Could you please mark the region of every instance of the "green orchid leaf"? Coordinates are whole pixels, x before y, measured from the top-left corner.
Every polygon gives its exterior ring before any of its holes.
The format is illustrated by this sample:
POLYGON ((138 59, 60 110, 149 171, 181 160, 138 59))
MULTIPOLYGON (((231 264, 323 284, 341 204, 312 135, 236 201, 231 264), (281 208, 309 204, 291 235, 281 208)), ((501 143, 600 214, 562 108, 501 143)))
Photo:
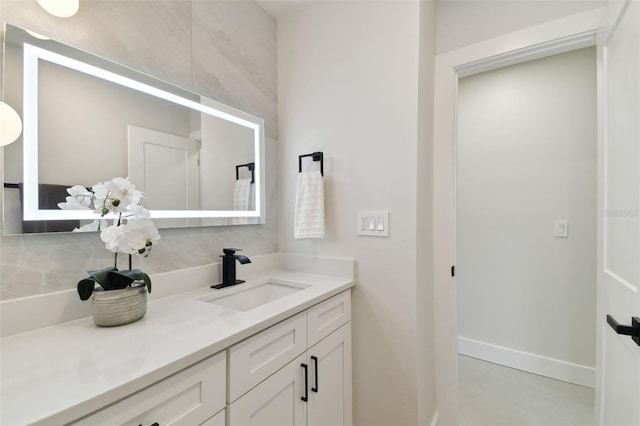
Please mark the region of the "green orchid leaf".
POLYGON ((93 292, 95 285, 95 280, 92 278, 87 278, 78 282, 77 289, 81 300, 88 300, 91 296, 93 292))
POLYGON ((143 281, 145 284, 149 293, 151 292, 151 282, 150 278, 147 274, 142 271, 138 269, 129 270, 115 271, 109 273, 109 279, 117 285, 117 288, 125 288, 120 286, 126 283, 125 287, 129 285, 134 281, 143 281))
POLYGON ((106 290, 112 290, 118 287, 114 287, 110 284, 109 273, 110 273, 118 270, 114 267, 109 267, 101 270, 89 271, 88 272, 91 278, 92 278, 106 290))
POLYGON ((129 271, 113 271, 108 273, 108 279, 110 287, 108 290, 122 289, 130 286, 135 279, 130 277, 124 273, 129 271))
POLYGON ((147 274, 140 270, 136 269, 136 270, 129 271, 133 273, 132 276, 135 276, 135 280, 144 282, 147 288, 148 293, 151 293, 151 282, 150 278, 147 274))
POLYGON ((151 282, 150 278, 147 274, 143 272, 142 275, 143 275, 142 279, 145 283, 149 294, 151 293, 151 282))

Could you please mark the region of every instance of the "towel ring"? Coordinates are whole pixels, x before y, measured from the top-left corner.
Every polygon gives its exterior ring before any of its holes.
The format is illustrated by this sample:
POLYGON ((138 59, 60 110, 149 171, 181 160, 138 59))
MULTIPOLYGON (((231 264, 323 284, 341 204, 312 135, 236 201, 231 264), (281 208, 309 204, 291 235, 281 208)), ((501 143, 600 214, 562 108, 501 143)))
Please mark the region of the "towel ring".
POLYGON ((313 162, 314 161, 320 161, 320 169, 322 177, 323 175, 323 152, 314 152, 312 153, 303 155, 299 155, 299 173, 303 172, 302 171, 302 158, 308 157, 312 157, 313 162))
POLYGON ((253 162, 249 163, 238 165, 235 166, 236 172, 236 180, 239 180, 239 168, 243 167, 247 167, 251 173, 251 183, 255 183, 255 177, 254 172, 255 168, 255 164, 256 163, 253 162))

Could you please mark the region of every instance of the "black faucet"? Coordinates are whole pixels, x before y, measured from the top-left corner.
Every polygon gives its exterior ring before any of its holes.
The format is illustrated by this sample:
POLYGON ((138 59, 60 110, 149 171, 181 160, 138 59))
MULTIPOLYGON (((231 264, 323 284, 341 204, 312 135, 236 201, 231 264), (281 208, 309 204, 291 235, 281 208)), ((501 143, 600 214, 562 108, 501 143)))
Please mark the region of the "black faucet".
POLYGON ((243 280, 236 280, 236 259, 241 264, 251 263, 251 261, 248 257, 241 255, 236 255, 235 251, 240 251, 242 249, 226 248, 223 249, 224 255, 221 255, 222 259, 222 270, 223 281, 221 284, 213 285, 210 287, 218 289, 246 282, 243 280))

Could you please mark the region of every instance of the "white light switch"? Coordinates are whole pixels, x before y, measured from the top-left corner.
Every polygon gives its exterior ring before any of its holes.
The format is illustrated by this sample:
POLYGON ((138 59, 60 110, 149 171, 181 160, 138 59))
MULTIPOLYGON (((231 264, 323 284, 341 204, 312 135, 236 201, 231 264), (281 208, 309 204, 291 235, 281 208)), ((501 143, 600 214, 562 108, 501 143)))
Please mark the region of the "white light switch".
POLYGON ((389 221, 389 211, 357 211, 357 222, 356 227, 357 231, 357 235, 388 237, 389 221))
POLYGON ((554 223, 554 237, 563 238, 568 238, 568 221, 566 220, 556 220, 554 223))

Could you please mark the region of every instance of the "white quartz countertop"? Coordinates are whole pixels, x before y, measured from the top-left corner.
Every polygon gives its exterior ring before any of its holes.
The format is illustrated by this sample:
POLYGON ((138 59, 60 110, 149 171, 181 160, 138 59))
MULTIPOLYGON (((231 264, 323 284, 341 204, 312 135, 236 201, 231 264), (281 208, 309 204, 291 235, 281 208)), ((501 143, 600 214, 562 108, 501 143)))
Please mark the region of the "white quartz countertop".
POLYGON ((249 286, 253 280, 281 280, 308 286, 302 290, 246 312, 237 311, 200 300, 223 290, 215 290, 208 287, 149 302, 146 316, 137 322, 118 327, 108 328, 96 327, 91 317, 65 323, 0 339, 0 424, 7 426, 27 424, 63 424, 93 412, 216 353, 258 332, 353 286, 353 279, 308 273, 274 270, 245 278, 249 286))

